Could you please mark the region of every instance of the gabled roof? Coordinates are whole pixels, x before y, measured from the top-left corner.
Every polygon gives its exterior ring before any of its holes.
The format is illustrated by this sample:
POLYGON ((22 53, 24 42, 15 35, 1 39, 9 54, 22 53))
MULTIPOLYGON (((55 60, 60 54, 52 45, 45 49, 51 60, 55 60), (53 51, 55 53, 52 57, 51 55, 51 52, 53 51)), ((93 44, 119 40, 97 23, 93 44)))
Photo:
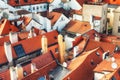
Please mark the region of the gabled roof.
POLYGON ((100 42, 93 40, 90 39, 88 42, 88 43, 85 49, 87 51, 91 50, 95 48, 100 47, 105 51, 108 51, 109 49, 110 53, 113 53, 116 47, 116 45, 109 43, 104 42, 100 42))
POLYGON ((85 80, 89 79, 92 80, 94 76, 93 70, 97 65, 98 64, 102 61, 102 56, 103 52, 101 48, 100 47, 96 48, 95 48, 89 51, 85 52, 84 52, 79 56, 72 60, 68 66, 68 70, 69 69, 72 71, 67 75, 66 76, 63 80, 67 80, 68 77, 71 77, 69 78, 73 80, 77 80, 81 79, 85 80), (97 57, 96 52, 99 52, 100 56, 98 56, 97 57), (91 62, 92 60, 94 64, 92 66, 91 62), (79 76, 75 76, 78 75, 79 74, 79 76))
MULTIPOLYGON (((113 76, 117 78, 115 79, 118 80, 120 79, 120 77, 118 77, 119 72, 118 74, 119 71, 118 71, 120 68, 120 54, 114 54, 113 56, 115 59, 115 63, 117 64, 117 68, 115 69, 112 68, 112 62, 113 64, 112 59, 109 59, 109 62, 108 60, 104 60, 99 64, 98 65, 94 70, 95 74, 97 71, 97 73, 101 73, 102 74, 106 72, 107 72, 109 73, 105 75, 107 79, 109 79, 110 80, 113 76), (114 57, 115 56, 117 57, 114 57)), ((105 79, 104 77, 100 80, 105 79)))
POLYGON ((47 14, 49 15, 47 16, 49 20, 50 19, 52 27, 60 17, 62 14, 63 13, 54 12, 51 12, 47 14))
POLYGON ((76 20, 72 21, 72 19, 64 29, 65 30, 68 32, 77 33, 82 34, 91 29, 91 26, 89 22, 83 22, 76 20))
MULTIPOLYGON (((57 40, 58 32, 57 31, 54 31, 50 32, 40 35, 36 37, 24 40, 22 40, 16 43, 11 44, 12 48, 12 54, 14 59, 19 57, 16 55, 15 49, 14 51, 14 46, 21 45, 22 45, 23 48, 25 52, 25 54, 29 54, 37 50, 41 49, 41 41, 42 35, 45 35, 47 37, 48 41, 48 46, 50 46, 55 44, 59 41, 57 40)), ((0 51, 1 49, 0 53, 0 57, 1 61, 0 59, 0 64, 2 64, 6 62, 8 62, 5 54, 4 47, 5 46, 0 46, 0 51)))
POLYGON ((0 22, 0 35, 5 35, 12 31, 12 32, 16 32, 19 31, 17 27, 11 24, 10 21, 9 21, 6 19, 2 19, 0 22))
POLYGON ((9 0, 8 3, 9 4, 12 6, 22 6, 26 5, 37 4, 44 3, 51 2, 51 0, 9 0))

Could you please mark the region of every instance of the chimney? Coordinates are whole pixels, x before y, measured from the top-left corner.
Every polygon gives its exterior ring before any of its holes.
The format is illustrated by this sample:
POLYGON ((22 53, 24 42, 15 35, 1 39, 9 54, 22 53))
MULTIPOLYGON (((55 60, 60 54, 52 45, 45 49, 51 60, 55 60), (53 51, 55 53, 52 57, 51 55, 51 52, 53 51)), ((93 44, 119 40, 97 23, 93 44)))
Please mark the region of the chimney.
POLYGON ((14 67, 10 67, 10 80, 17 80, 16 71, 14 67))
POLYGON ((31 73, 33 73, 37 70, 36 65, 35 63, 31 63, 31 73))
POLYGON ((41 40, 42 48, 43 53, 46 53, 48 50, 48 44, 46 36, 42 36, 41 40))
POLYGON ((10 32, 9 34, 9 38, 11 43, 15 43, 18 42, 18 37, 17 33, 10 32))
POLYGON ((17 64, 16 69, 17 78, 18 80, 22 80, 23 76, 23 69, 21 65, 19 64, 17 64))
POLYGON ((7 59, 9 62, 10 63, 11 63, 13 59, 12 55, 12 51, 10 42, 4 42, 4 48, 7 59))
POLYGON ((58 40, 59 48, 60 56, 59 54, 60 58, 60 62, 61 64, 65 61, 64 57, 65 53, 65 42, 63 41, 63 37, 60 33, 60 35, 58 35, 58 40))

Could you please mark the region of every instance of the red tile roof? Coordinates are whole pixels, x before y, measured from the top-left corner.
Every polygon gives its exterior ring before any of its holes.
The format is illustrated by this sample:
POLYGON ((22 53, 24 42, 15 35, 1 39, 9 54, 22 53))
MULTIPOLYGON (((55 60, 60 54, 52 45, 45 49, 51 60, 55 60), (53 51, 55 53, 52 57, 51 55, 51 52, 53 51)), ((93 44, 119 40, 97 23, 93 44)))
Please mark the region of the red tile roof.
POLYGON ((80 80, 78 79, 89 80, 87 79, 92 80, 94 76, 93 70, 97 65, 99 63, 102 61, 102 56, 103 52, 101 48, 95 48, 97 49, 93 49, 93 50, 82 53, 81 55, 71 61, 70 65, 68 67, 69 70, 70 68, 71 72, 67 75, 66 76, 63 80, 68 80, 68 76, 71 80, 80 80), (97 52, 101 53, 100 54, 100 56, 97 56, 96 53, 97 52), (94 65, 91 64, 91 61, 95 62, 94 63, 94 65), (79 73, 79 77, 78 75, 79 73))
POLYGON ((105 51, 108 51, 109 49, 110 53, 113 53, 115 48, 116 48, 116 45, 110 43, 102 42, 95 41, 90 39, 85 49, 86 51, 91 50, 95 48, 100 47, 105 51))
POLYGON ((15 1, 13 0, 9 0, 8 3, 9 4, 12 6, 21 6, 26 5, 37 4, 50 2, 52 0, 19 0, 15 1), (25 1, 26 1, 26 2, 25 3, 25 1))
POLYGON ((0 72, 0 78, 3 78, 0 80, 10 80, 10 71, 8 70, 4 70, 6 71, 0 72))
POLYGON ((16 32, 19 31, 17 27, 11 24, 10 21, 9 21, 6 19, 2 19, 0 22, 0 35, 5 35, 12 31, 12 32, 16 32))
MULTIPOLYGON (((26 54, 28 54, 41 48, 41 41, 42 35, 40 35, 39 36, 32 38, 20 41, 16 43, 14 43, 10 46, 12 46, 12 52, 13 58, 17 58, 17 56, 14 49, 14 46, 21 44, 22 45, 24 50, 26 54)), ((55 45, 53 44, 57 43, 57 38, 58 34, 57 31, 53 31, 45 34, 42 34, 45 35, 47 37, 48 41, 48 45, 50 46, 51 45, 55 45)), ((0 51, 1 49, 0 54, 0 60, 1 58, 0 63, 1 64, 7 62, 7 59, 4 51, 4 47, 2 46, 0 46, 0 51)))

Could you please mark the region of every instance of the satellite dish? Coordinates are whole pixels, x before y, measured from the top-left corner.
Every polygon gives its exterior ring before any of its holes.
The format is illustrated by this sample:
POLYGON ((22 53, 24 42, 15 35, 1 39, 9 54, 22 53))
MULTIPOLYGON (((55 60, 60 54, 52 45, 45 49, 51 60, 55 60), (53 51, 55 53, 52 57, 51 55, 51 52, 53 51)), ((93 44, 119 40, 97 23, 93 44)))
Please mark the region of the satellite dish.
POLYGON ((113 62, 111 65, 112 68, 115 69, 118 67, 117 63, 113 62))

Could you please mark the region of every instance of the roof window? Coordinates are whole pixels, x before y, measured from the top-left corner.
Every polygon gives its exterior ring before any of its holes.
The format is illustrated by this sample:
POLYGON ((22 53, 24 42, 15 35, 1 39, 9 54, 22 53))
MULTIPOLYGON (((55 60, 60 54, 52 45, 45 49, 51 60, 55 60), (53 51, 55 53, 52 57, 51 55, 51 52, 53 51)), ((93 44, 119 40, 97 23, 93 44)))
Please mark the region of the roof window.
POLYGON ((16 53, 19 58, 25 56, 25 52, 21 44, 14 46, 14 49, 16 53))

